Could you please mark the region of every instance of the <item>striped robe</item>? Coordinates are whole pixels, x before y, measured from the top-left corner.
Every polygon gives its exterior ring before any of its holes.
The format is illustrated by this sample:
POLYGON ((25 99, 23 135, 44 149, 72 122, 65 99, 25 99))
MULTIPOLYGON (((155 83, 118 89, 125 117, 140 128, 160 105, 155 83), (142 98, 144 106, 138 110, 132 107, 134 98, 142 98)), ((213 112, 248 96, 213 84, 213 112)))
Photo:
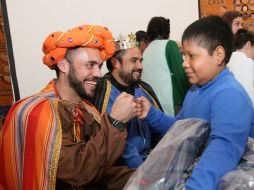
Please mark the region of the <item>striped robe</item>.
MULTIPOLYGON (((50 189, 56 189, 56 183, 58 164, 62 142, 62 127, 57 109, 58 103, 57 91, 53 80, 39 93, 23 99, 15 103, 12 107, 7 116, 0 140, 0 189, 16 190, 17 189, 29 190, 50 189)), ((95 120, 100 123, 102 118, 97 110, 87 102, 83 101, 87 111, 93 115, 95 120)), ((124 143, 126 136, 126 132, 122 133, 118 132, 120 137, 116 140, 116 147, 112 147, 120 150, 119 155, 120 155, 124 147, 124 143)), ((97 145, 102 157, 110 156, 106 146, 97 145)), ((104 138, 101 143, 105 143, 107 137, 101 137, 104 138)), ((106 158, 104 162, 108 162, 106 158)))

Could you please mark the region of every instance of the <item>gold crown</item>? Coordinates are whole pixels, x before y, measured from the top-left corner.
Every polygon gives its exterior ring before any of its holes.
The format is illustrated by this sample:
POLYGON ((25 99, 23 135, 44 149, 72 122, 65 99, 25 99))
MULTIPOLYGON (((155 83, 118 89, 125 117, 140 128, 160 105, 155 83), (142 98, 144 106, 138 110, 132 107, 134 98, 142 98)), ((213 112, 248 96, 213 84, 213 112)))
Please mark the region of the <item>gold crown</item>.
POLYGON ((116 48, 119 50, 127 49, 130 48, 137 47, 138 45, 137 41, 136 40, 136 35, 132 33, 131 34, 125 35, 121 35, 120 33, 119 38, 116 42, 118 47, 116 48))

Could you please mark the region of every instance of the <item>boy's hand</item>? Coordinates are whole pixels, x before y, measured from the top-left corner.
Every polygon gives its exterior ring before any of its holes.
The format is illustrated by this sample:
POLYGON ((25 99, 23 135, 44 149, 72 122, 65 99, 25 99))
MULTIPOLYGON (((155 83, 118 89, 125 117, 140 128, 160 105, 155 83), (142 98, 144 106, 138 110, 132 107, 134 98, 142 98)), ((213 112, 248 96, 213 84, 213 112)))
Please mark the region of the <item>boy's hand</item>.
POLYGON ((139 119, 143 119, 146 118, 149 111, 151 107, 151 104, 149 100, 143 96, 139 97, 136 100, 136 101, 139 106, 136 107, 140 107, 142 108, 138 109, 137 116, 139 119))

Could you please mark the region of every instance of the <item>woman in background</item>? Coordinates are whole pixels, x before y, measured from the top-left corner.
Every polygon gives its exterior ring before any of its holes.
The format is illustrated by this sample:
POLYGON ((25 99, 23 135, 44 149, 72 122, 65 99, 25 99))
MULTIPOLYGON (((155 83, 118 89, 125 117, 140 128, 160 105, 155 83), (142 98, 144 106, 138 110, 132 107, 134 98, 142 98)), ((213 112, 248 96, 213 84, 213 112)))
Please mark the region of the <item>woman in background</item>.
POLYGON ((170 30, 170 20, 166 18, 162 17, 153 17, 149 22, 147 29, 147 34, 149 38, 150 43, 143 53, 143 66, 142 80, 147 83, 152 87, 156 94, 160 102, 165 113, 172 115, 176 115, 180 109, 182 105, 185 96, 189 87, 187 78, 184 71, 183 66, 182 68, 183 60, 182 55, 178 46, 176 42, 172 40, 169 40, 170 30))
POLYGON ((227 66, 230 70, 234 74, 236 79, 241 83, 249 95, 253 103, 254 103, 254 54, 254 33, 245 29, 239 29, 237 33, 235 34, 234 39, 234 51, 227 66))
POLYGON ((224 13, 222 17, 223 20, 228 24, 231 29, 233 33, 233 34, 237 34, 236 33, 238 30, 243 28, 243 21, 242 14, 240 12, 236 11, 229 11, 225 13, 224 13))

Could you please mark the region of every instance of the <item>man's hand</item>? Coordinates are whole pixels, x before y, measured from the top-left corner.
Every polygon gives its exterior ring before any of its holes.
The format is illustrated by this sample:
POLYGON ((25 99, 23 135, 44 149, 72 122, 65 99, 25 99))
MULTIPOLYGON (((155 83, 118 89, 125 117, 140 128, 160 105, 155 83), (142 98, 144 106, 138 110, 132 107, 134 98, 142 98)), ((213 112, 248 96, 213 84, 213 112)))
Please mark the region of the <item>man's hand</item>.
POLYGON ((117 97, 113 105, 112 106, 112 110, 110 114, 111 117, 119 121, 126 122, 128 121, 137 115, 137 109, 138 111, 137 104, 134 100, 134 98, 132 95, 128 94, 125 92, 123 92, 117 97))
POLYGON ((137 102, 137 116, 139 119, 143 119, 146 118, 149 111, 151 107, 151 104, 149 100, 143 96, 140 96, 142 97, 138 97, 135 101, 137 102))

